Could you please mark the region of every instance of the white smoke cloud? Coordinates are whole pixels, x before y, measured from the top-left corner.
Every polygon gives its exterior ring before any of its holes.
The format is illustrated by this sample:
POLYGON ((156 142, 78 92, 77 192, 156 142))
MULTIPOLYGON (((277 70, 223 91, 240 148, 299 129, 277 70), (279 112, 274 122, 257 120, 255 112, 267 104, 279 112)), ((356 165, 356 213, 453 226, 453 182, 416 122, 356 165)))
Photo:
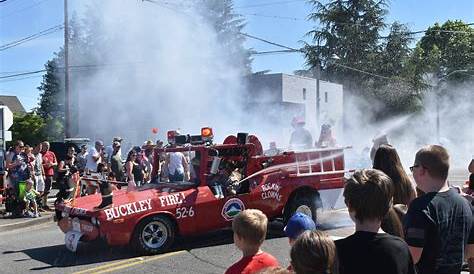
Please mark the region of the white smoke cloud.
POLYGON ((378 123, 371 122, 372 115, 375 111, 379 111, 382 106, 379 102, 371 102, 358 98, 349 98, 345 105, 346 122, 349 126, 345 130, 345 137, 342 143, 354 146, 348 153, 349 165, 361 167, 357 161, 366 158, 365 166, 371 166, 367 149, 362 156, 362 149, 372 147, 372 139, 383 134, 387 134, 389 142, 396 148, 406 169, 413 164, 416 152, 425 145, 432 144, 440 144, 446 148, 450 154, 452 167, 466 169, 474 153, 474 123, 470 114, 473 110, 473 90, 465 87, 448 87, 448 95, 439 97, 439 114, 440 120, 439 143, 436 124, 437 116, 437 95, 433 92, 427 91, 423 99, 423 109, 418 113, 397 116, 378 123))
MULTIPOLYGON (((277 110, 262 106, 249 112, 243 103, 246 95, 242 74, 244 68, 232 64, 242 63, 233 61, 243 56, 230 55, 219 42, 214 29, 189 5, 183 10, 140 1, 121 0, 81 1, 79 18, 86 21, 93 17, 88 13, 92 12, 99 17, 90 24, 96 40, 92 40, 96 58, 92 60, 80 60, 83 65, 99 60, 103 64, 110 64, 87 72, 87 77, 79 77, 80 72, 72 70, 73 90, 78 93, 79 118, 75 122, 79 124, 79 135, 94 139, 101 138, 108 142, 113 136, 120 135, 133 144, 140 144, 147 139, 165 138, 166 130, 180 128, 184 133, 197 134, 202 126, 211 126, 215 129, 216 141, 221 142, 225 136, 241 131, 253 133, 259 136, 264 146, 270 141, 277 141, 280 147, 287 145, 290 132, 288 116, 284 121, 266 121, 262 117, 277 110), (150 130, 156 126, 161 132, 154 136, 150 130)), ((430 94, 424 99, 424 111, 418 114, 395 117, 381 123, 372 124, 372 113, 384 106, 380 103, 345 97, 345 108, 346 126, 343 136, 336 136, 339 145, 353 145, 352 151, 348 151, 348 158, 353 154, 360 154, 365 147, 371 147, 373 137, 386 132, 390 141, 398 150, 406 167, 411 165, 416 152, 422 145, 436 143, 436 105, 430 94)), ((440 140, 449 150, 455 165, 465 166, 474 152, 474 133, 472 121, 472 89, 456 90, 457 95, 442 101, 440 112, 440 140)))
POLYGON ((74 89, 79 95, 79 135, 88 136, 93 139, 102 138, 107 142, 114 136, 119 135, 124 137, 134 144, 140 144, 147 139, 164 138, 167 130, 180 128, 183 133, 199 134, 201 126, 213 126, 219 142, 228 134, 235 134, 240 130, 248 130, 242 122, 241 96, 243 92, 242 75, 243 68, 231 66, 234 58, 242 58, 242 56, 230 56, 220 44, 212 27, 206 22, 190 7, 185 11, 179 11, 150 3, 125 0, 88 2, 89 8, 85 8, 79 16, 80 20, 90 20, 89 11, 99 15, 98 19, 92 23, 94 27, 92 41, 95 47, 96 55, 102 64, 111 64, 89 72, 86 78, 75 77, 74 89), (158 136, 154 136, 150 130, 155 127, 160 129, 158 136))

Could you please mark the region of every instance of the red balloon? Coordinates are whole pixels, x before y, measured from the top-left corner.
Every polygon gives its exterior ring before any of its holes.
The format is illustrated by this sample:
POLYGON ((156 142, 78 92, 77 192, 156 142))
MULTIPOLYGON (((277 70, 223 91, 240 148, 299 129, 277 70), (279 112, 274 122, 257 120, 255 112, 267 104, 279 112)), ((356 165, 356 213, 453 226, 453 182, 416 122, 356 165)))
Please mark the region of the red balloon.
POLYGON ((158 132, 158 128, 152 128, 152 132, 153 134, 157 134, 158 132))

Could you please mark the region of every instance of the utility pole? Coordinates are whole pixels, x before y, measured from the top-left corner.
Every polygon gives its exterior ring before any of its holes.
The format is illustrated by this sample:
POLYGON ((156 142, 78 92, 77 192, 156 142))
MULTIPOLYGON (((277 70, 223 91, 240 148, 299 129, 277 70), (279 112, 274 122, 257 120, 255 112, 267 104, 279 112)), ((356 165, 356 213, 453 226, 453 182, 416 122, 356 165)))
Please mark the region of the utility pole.
POLYGON ((68 44, 69 40, 68 21, 68 9, 67 0, 64 0, 64 45, 65 73, 65 138, 71 137, 70 101, 69 76, 69 53, 68 44))
POLYGON ((470 70, 463 69, 459 69, 461 70, 455 70, 442 77, 438 80, 438 82, 435 87, 434 85, 435 90, 436 102, 436 135, 437 143, 441 145, 440 122, 440 104, 442 87, 442 83, 447 81, 451 75, 459 73, 466 73, 470 70))
POLYGON ((320 110, 320 87, 321 69, 321 63, 319 59, 318 60, 315 70, 316 69, 316 112, 316 121, 317 127, 318 129, 321 125, 320 124, 321 121, 320 116, 321 111, 320 110))

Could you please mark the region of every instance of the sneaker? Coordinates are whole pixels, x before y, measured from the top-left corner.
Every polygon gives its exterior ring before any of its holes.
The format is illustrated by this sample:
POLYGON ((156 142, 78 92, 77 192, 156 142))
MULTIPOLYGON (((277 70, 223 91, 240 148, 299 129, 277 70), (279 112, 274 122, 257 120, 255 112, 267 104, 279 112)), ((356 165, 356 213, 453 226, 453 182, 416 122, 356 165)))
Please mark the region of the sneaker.
POLYGON ((35 218, 36 218, 40 217, 39 213, 36 213, 32 216, 35 218))

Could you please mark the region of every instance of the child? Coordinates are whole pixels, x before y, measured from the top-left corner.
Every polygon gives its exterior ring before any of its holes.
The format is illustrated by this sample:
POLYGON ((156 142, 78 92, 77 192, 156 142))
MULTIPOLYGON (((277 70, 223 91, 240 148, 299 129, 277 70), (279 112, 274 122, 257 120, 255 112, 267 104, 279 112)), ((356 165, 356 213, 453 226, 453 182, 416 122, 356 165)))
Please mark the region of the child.
POLYGON ((298 237, 299 235, 308 230, 315 230, 316 226, 313 220, 307 215, 303 213, 299 212, 297 212, 289 219, 287 224, 284 229, 285 234, 289 238, 289 242, 290 246, 292 246, 294 242, 298 237))
POLYGON ((266 268, 280 265, 278 261, 271 255, 261 250, 260 247, 265 239, 267 230, 267 218, 260 210, 254 209, 247 209, 238 214, 233 221, 232 226, 234 233, 234 244, 242 251, 243 255, 242 259, 227 269, 225 274, 235 274, 239 273, 246 274, 255 273, 266 268))
POLYGON ((304 231, 295 241, 292 246, 290 254, 291 258, 291 263, 293 267, 293 271, 297 274, 307 274, 311 273, 318 274, 331 274, 335 273, 336 265, 336 248, 334 242, 324 232, 318 231, 304 231))
POLYGON ((346 181, 343 194, 349 212, 350 218, 354 221, 356 233, 346 238, 335 241, 339 263, 339 273, 343 274, 352 273, 364 273, 409 274, 416 273, 410 252, 407 245, 403 239, 386 233, 380 229, 382 220, 386 215, 390 208, 393 197, 393 184, 391 179, 381 171, 373 169, 365 169, 355 172, 351 178, 346 181))
MULTIPOLYGON (((297 212, 289 219, 287 224, 284 229, 284 231, 289 241, 289 245, 292 246, 298 237, 300 235, 304 232, 309 230, 310 231, 315 230, 316 226, 313 220, 307 215, 301 212, 297 212)), ((290 271, 293 271, 291 264, 287 269, 290 271)))
POLYGON ((30 178, 26 181, 25 194, 24 198, 25 204, 25 215, 35 218, 40 216, 38 212, 37 202, 36 201, 36 197, 40 194, 33 187, 33 182, 30 178), (34 213, 30 213, 29 209, 32 209, 34 213))

